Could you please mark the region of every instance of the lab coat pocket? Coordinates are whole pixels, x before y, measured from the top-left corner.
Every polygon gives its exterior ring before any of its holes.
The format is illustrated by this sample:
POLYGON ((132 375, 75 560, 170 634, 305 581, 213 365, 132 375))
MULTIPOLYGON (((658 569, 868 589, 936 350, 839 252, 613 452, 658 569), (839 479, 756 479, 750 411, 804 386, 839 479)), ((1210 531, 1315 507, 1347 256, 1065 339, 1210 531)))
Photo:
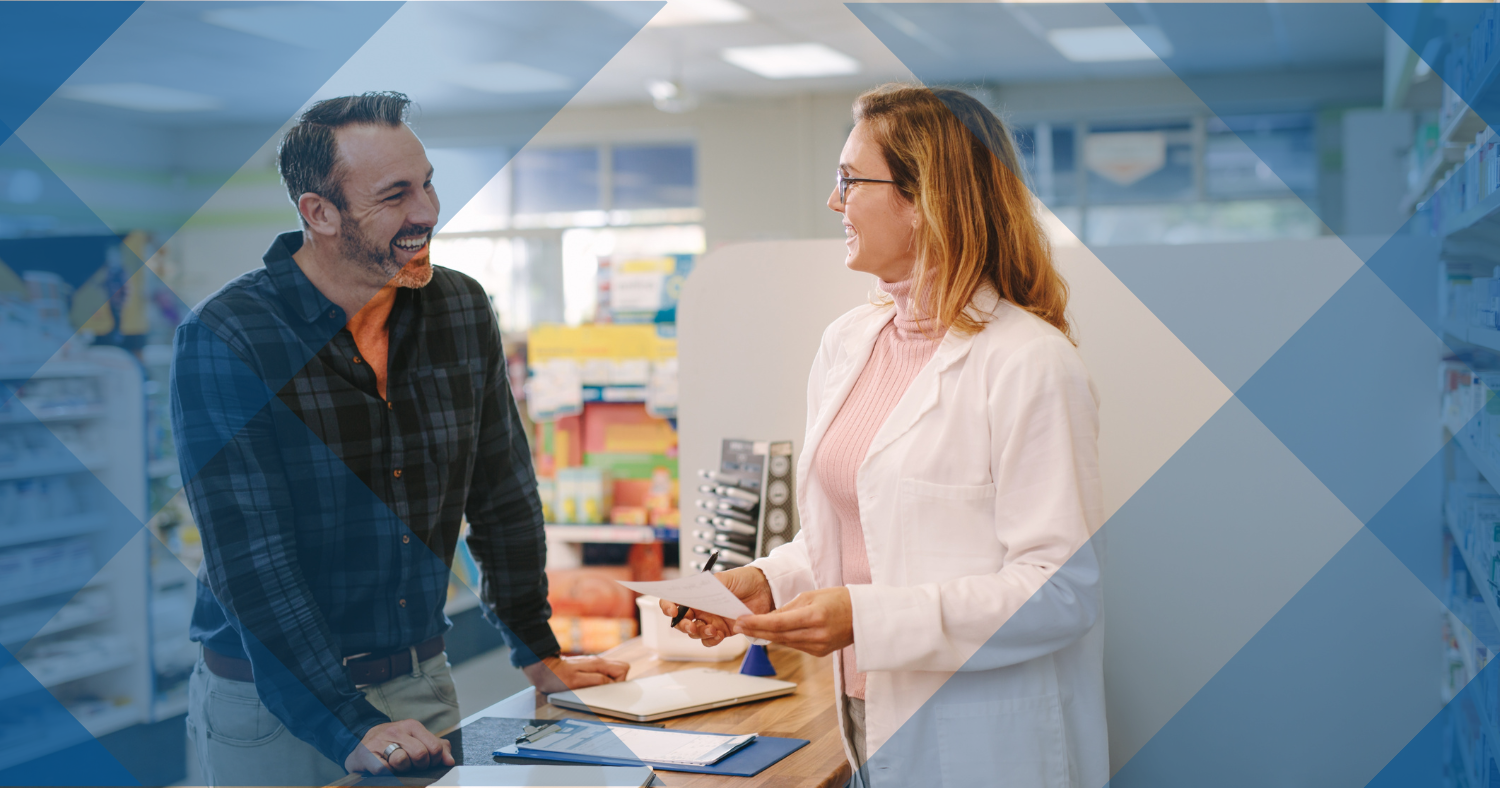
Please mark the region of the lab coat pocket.
POLYGON ((1070 785, 1059 695, 1055 694, 990 702, 945 706, 937 710, 940 744, 942 784, 949 787, 987 785, 1002 788, 1061 788, 1070 785))
POLYGON ((901 479, 899 491, 899 515, 914 582, 930 582, 961 576, 999 571, 1001 563, 1001 548, 996 534, 995 485, 945 485, 913 479, 901 479))

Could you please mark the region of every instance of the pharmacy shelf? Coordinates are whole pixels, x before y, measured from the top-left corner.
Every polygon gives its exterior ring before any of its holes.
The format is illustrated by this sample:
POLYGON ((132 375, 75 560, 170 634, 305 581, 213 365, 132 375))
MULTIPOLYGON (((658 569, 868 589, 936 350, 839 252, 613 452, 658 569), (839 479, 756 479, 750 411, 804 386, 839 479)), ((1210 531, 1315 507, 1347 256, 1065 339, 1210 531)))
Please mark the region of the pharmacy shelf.
MULTIPOLYGON (((1482 242, 1500 233, 1500 190, 1487 196, 1472 208, 1446 218, 1441 227, 1441 233, 1445 241, 1465 241, 1482 242)), ((1477 250, 1487 255, 1490 260, 1494 260, 1494 248, 1477 250)))
POLYGON ((1464 713, 1456 715, 1460 727, 1477 724, 1479 745, 1488 751, 1487 756, 1482 761, 1476 762, 1476 753, 1470 752, 1470 744, 1474 739, 1466 739, 1457 747, 1464 762, 1464 767, 1468 772, 1466 781, 1460 785, 1480 786, 1492 784, 1485 778, 1489 774, 1488 760, 1500 760, 1500 741, 1496 737, 1500 730, 1492 716, 1484 708, 1494 706, 1489 703, 1474 703, 1472 693, 1461 701, 1464 713))
MULTIPOLYGON (((135 660, 133 655, 126 653, 116 653, 103 660, 78 657, 65 660, 50 659, 10 665, 4 670, 11 671, 25 669, 44 688, 49 688, 130 666, 135 660)), ((24 688, 25 682, 5 682, 9 688, 0 687, 0 700, 4 700, 31 692, 24 688)))
POLYGON ((72 578, 62 577, 50 584, 39 584, 29 587, 18 596, 1 599, 0 604, 9 605, 66 593, 75 593, 83 588, 90 588, 112 582, 112 578, 101 572, 85 583, 81 588, 75 587, 72 578))
POLYGON ((188 699, 185 694, 175 695, 168 699, 159 701, 155 705, 154 714, 156 720, 162 720, 181 715, 186 714, 188 709, 188 699))
POLYGON ((70 610, 71 605, 65 605, 55 616, 36 633, 37 637, 49 636, 77 629, 110 619, 111 612, 109 608, 101 605, 91 610, 70 610))
POLYGON ((1466 106, 1463 112, 1449 122, 1440 132, 1437 142, 1437 149, 1424 166, 1418 182, 1401 201, 1401 210, 1407 214, 1430 196, 1452 167, 1463 162, 1466 147, 1473 142, 1475 136, 1488 125, 1474 111, 1466 106))
POLYGON ((40 722, 36 727, 51 733, 40 740, 28 741, 0 749, 0 771, 59 751, 121 729, 139 721, 141 712, 136 704, 129 704, 86 717, 82 719, 49 721, 40 722))
POLYGON ((1500 331, 1479 326, 1471 326, 1466 329, 1464 337, 1469 343, 1500 352, 1500 331))
POLYGON ((88 454, 68 459, 50 459, 34 464, 23 463, 0 467, 0 481, 72 474, 85 470, 97 470, 107 465, 107 458, 101 454, 88 454))
POLYGON ((86 515, 58 518, 51 518, 28 525, 8 525, 0 528, 0 548, 61 538, 96 532, 107 526, 108 522, 101 514, 86 515))
POLYGON ((115 653, 105 659, 97 660, 84 657, 76 657, 66 661, 47 660, 45 664, 32 663, 25 666, 43 686, 49 688, 97 675, 131 665, 135 660, 134 656, 127 653, 115 653))
POLYGON ((79 421, 96 418, 103 415, 105 411, 100 405, 82 406, 47 408, 32 412, 25 411, 0 413, 0 425, 32 423, 36 421, 45 422, 56 422, 79 421))
POLYGON ((1453 537, 1456 548, 1462 559, 1475 586, 1479 587, 1486 610, 1494 621, 1496 629, 1500 629, 1500 604, 1489 584, 1485 579, 1488 575, 1488 567, 1482 567, 1477 558, 1464 548, 1461 535, 1456 532, 1445 517, 1445 526, 1453 537))
POLYGON ((66 605, 54 615, 50 615, 48 608, 8 616, 0 621, 0 643, 19 646, 31 638, 49 636, 77 629, 107 620, 110 614, 107 608, 101 607, 89 609, 66 605), (41 626, 36 626, 40 620, 41 626))
POLYGON ((107 368, 85 361, 47 361, 38 368, 21 364, 0 364, 0 381, 13 381, 22 382, 33 379, 80 377, 97 377, 108 373, 107 368))
POLYGON ((594 402, 615 403, 641 403, 646 402, 646 387, 639 385, 611 385, 607 386, 585 385, 582 389, 582 401, 586 403, 594 402))
POLYGON ((1486 128, 1487 124, 1472 108, 1465 106, 1464 110, 1456 117, 1450 120, 1447 126, 1441 130, 1438 142, 1440 146, 1456 146, 1462 152, 1463 148, 1474 142, 1475 136, 1486 128))
MULTIPOLYGON (((1495 624, 1496 628, 1500 630, 1500 601, 1485 580, 1489 575, 1488 567, 1482 567, 1476 558, 1465 548, 1462 536, 1453 529, 1445 510, 1444 523, 1453 536, 1455 544, 1467 567, 1470 576, 1479 588, 1486 607, 1495 624)), ((1500 468, 1480 451, 1473 439, 1472 431, 1450 422, 1444 422, 1444 429, 1453 436, 1453 441, 1464 453, 1486 481, 1500 494, 1500 468)))
POLYGON ((163 478, 167 478, 175 474, 179 473, 180 467, 178 461, 174 456, 169 458, 162 458, 149 461, 147 468, 148 476, 154 479, 163 478))
MULTIPOLYGON (((1470 752, 1472 739, 1467 737, 1460 740, 1456 749, 1459 753, 1464 771, 1463 778, 1457 785, 1466 786, 1485 785, 1484 775, 1475 768, 1474 753, 1470 752)), ((1461 726, 1472 722, 1476 719, 1475 715, 1455 715, 1464 719, 1458 724, 1461 726)), ((1462 727, 1457 730, 1462 731, 1462 727)), ((1483 739, 1482 735, 1478 738, 1483 739)))
POLYGON ((546 535, 549 540, 570 543, 637 543, 674 542, 679 540, 679 529, 669 527, 599 524, 545 524, 546 535))
POLYGON ((1432 195, 1437 187, 1454 166, 1462 163, 1464 148, 1455 149, 1440 142, 1438 149, 1424 165, 1415 188, 1411 189, 1401 200, 1400 209, 1403 214, 1408 214, 1432 195))

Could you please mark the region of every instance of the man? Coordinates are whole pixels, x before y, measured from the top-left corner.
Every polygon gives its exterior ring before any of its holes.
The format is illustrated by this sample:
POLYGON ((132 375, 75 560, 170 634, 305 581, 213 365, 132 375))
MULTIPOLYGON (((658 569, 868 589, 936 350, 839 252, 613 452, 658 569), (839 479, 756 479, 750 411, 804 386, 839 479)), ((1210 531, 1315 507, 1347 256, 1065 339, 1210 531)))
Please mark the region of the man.
POLYGON ((371 93, 317 102, 286 135, 279 149, 279 169, 304 229, 278 236, 264 257, 265 268, 241 276, 204 301, 178 330, 173 378, 173 424, 189 501, 203 537, 205 556, 191 636, 204 647, 190 684, 189 729, 209 784, 324 785, 351 771, 375 773, 452 765, 448 744, 431 734, 460 719, 442 640, 448 574, 463 516, 471 523, 468 543, 482 570, 486 617, 502 627, 515 663, 541 691, 551 692, 623 679, 627 665, 597 658, 562 658, 548 624, 542 516, 526 440, 509 389, 497 320, 483 289, 469 277, 430 264, 428 248, 440 209, 424 147, 406 124, 407 97, 397 93, 371 93))

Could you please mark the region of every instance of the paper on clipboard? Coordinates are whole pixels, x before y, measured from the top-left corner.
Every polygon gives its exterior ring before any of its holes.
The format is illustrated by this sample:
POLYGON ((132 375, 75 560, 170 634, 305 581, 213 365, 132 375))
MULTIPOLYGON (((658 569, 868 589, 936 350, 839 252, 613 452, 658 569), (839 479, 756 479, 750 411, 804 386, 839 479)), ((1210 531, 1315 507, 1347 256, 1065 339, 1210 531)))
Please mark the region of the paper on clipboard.
MULTIPOLYGON (((617 581, 620 585, 639 593, 659 597, 671 602, 732 620, 742 616, 751 615, 752 611, 711 573, 697 573, 670 580, 656 581, 617 581)), ((750 637, 751 642, 757 645, 766 645, 768 641, 750 637)))

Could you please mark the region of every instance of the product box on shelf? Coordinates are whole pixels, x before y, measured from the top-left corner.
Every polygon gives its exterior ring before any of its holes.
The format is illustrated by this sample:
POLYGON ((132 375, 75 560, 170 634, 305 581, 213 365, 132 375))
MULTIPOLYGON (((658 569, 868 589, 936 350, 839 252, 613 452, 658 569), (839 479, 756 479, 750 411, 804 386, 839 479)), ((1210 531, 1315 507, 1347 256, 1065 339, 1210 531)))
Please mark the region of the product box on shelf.
POLYGON ((614 506, 614 481, 610 469, 593 467, 560 468, 555 481, 553 512, 557 518, 551 522, 590 524, 604 523, 606 516, 614 506))
POLYGON ((582 420, 584 467, 607 469, 613 477, 613 504, 626 520, 610 519, 617 524, 665 524, 677 507, 677 433, 669 420, 652 417, 641 403, 590 403, 585 408, 582 420))
POLYGON ((644 402, 648 411, 659 417, 675 417, 676 399, 676 341, 674 324, 622 325, 594 324, 581 326, 539 325, 528 336, 530 378, 525 386, 531 416, 538 423, 581 413, 586 402, 644 402))
POLYGON ((693 267, 694 255, 681 254, 619 260, 602 259, 598 281, 598 300, 595 319, 601 322, 626 323, 675 323, 676 310, 683 283, 693 267))
POLYGON ((554 478, 559 469, 580 466, 583 459, 582 428, 580 416, 574 415, 536 424, 535 459, 537 476, 544 478, 554 478))
POLYGON ((549 622, 565 653, 598 653, 618 645, 636 634, 634 594, 616 581, 634 579, 634 570, 628 566, 587 566, 573 569, 547 569, 549 587, 548 598, 553 614, 549 622))

